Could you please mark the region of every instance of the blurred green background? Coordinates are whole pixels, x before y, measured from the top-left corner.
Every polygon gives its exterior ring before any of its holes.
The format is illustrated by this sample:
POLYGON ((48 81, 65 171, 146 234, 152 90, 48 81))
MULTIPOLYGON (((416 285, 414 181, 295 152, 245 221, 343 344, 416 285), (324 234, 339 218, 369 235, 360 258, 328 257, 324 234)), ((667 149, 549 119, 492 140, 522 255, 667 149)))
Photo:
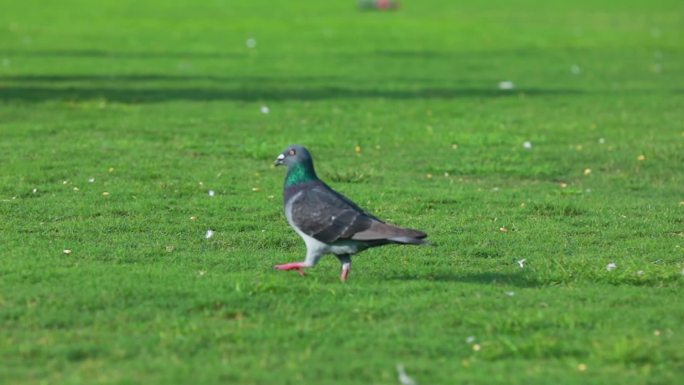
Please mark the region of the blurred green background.
POLYGON ((171 383, 310 384, 398 384, 397 363, 420 384, 674 384, 684 375, 683 301, 684 167, 684 3, 680 1, 403 1, 397 11, 360 10, 355 1, 8 1, 2 2, 0 18, 0 384, 167 384, 171 383), (305 246, 282 216, 282 170, 271 168, 272 160, 291 142, 309 146, 323 180, 383 219, 429 232, 433 247, 372 249, 355 258, 349 283, 339 283, 337 260, 327 257, 304 278, 270 269, 274 264, 303 259, 305 246))

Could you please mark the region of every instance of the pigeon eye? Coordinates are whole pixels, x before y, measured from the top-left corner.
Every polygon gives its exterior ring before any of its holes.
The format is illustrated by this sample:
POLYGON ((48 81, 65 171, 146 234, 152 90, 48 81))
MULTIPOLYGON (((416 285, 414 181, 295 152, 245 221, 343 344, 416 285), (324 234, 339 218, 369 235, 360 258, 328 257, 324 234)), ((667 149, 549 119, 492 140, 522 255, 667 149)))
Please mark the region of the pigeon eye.
POLYGON ((288 152, 289 157, 290 156, 292 156, 296 155, 296 150, 292 149, 291 148, 288 152))

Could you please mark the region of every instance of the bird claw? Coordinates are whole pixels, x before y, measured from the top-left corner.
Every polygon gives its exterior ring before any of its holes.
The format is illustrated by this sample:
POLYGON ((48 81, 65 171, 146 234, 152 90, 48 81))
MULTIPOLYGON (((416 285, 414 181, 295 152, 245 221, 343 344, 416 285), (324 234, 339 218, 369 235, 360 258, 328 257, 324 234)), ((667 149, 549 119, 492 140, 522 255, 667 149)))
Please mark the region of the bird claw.
POLYGON ((303 269, 305 267, 302 263, 298 262, 293 262, 295 263, 291 263, 276 265, 275 264, 274 269, 283 271, 296 270, 299 274, 301 276, 305 276, 305 273, 303 269))

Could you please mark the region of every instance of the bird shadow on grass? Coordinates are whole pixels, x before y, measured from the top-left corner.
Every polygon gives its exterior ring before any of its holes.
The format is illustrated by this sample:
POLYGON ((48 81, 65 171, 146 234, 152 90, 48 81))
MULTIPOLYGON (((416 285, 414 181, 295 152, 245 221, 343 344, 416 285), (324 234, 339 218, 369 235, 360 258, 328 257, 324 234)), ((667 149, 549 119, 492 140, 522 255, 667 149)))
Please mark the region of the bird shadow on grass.
POLYGON ((455 282, 484 285, 512 286, 526 288, 539 287, 544 285, 536 279, 528 277, 521 273, 500 273, 484 272, 482 273, 456 273, 416 274, 392 276, 388 280, 407 281, 438 282, 455 282))

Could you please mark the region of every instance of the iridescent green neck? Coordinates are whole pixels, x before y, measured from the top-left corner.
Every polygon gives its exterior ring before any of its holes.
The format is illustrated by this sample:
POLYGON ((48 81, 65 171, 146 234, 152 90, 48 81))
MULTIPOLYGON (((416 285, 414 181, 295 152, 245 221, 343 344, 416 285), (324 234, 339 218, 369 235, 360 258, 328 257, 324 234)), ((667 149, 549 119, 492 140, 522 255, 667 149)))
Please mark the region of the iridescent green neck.
POLYGON ((297 163, 290 166, 285 180, 285 187, 293 186, 302 183, 318 179, 313 167, 313 164, 309 162, 300 162, 302 163, 297 163))

